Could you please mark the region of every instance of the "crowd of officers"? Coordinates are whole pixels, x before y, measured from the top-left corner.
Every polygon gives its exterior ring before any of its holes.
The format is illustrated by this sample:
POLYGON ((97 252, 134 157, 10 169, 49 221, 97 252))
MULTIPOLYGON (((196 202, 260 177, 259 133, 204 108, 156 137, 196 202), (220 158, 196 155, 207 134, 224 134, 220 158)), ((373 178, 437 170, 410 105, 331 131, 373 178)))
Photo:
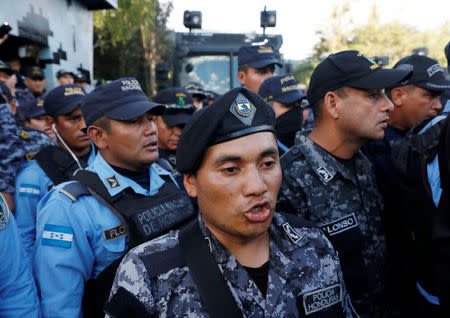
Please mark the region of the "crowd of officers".
MULTIPOLYGON (((450 84, 437 60, 417 54, 400 59, 392 69, 384 69, 360 51, 344 51, 329 55, 314 69, 307 92, 300 90, 292 74, 275 75, 275 65, 282 66, 270 45, 242 46, 238 58, 238 78, 242 86, 209 100, 201 84, 193 81, 184 87, 164 88, 150 102, 135 78, 121 78, 100 86, 87 94, 82 79, 63 69, 57 74, 59 85, 46 93, 43 72, 37 65, 29 69, 24 79, 8 63, 0 62, 1 115, 0 138, 0 251, 3 264, 0 274, 0 317, 109 317, 387 317, 450 317, 450 221, 448 192, 450 188, 450 129, 448 118, 450 84)), ((450 60, 450 42, 444 50, 450 60)))

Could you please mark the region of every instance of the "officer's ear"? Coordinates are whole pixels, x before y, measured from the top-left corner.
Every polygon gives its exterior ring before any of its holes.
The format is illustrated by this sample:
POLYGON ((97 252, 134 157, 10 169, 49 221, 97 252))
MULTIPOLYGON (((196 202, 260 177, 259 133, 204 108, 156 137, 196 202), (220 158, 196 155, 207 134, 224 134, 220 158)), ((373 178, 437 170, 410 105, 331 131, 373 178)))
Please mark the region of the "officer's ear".
POLYGON ((88 127, 87 132, 88 135, 90 139, 96 146, 99 150, 102 150, 107 148, 107 133, 105 129, 92 125, 88 127))
POLYGON ((330 114, 326 117, 330 117, 334 119, 338 119, 340 114, 340 103, 342 100, 340 96, 335 92, 330 91, 326 93, 323 99, 322 110, 322 114, 326 114, 324 113, 330 114))
POLYGON ((46 114, 45 119, 46 124, 50 126, 51 127, 55 122, 55 121, 51 116, 47 115, 46 114))
POLYGON ((243 71, 238 71, 237 76, 238 79, 244 87, 247 82, 247 73, 243 71))
POLYGON ((402 88, 404 87, 397 87, 391 90, 391 100, 393 103, 395 107, 399 107, 403 106, 404 101, 407 96, 407 92, 402 88))
POLYGON ((187 192, 190 197, 197 197, 196 177, 195 173, 186 173, 188 174, 184 174, 183 184, 187 192))

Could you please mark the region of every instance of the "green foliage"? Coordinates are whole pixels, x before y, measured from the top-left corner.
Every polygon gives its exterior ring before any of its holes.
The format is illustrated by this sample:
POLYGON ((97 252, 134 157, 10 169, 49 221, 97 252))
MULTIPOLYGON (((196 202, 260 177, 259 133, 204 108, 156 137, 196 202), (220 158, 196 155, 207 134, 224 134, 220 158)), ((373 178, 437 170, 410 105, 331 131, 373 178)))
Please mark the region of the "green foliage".
POLYGON ((388 56, 390 61, 388 67, 392 67, 397 61, 406 56, 411 55, 413 49, 421 47, 426 47, 430 50, 428 56, 438 60, 441 65, 445 66, 447 63, 444 53, 444 48, 450 38, 450 20, 445 22, 441 27, 420 31, 415 27, 397 22, 393 22, 384 24, 380 23, 379 14, 375 2, 373 4, 370 10, 366 23, 358 25, 353 22, 351 12, 351 8, 347 0, 339 7, 335 7, 326 25, 321 26, 316 32, 319 37, 319 42, 315 45, 312 57, 300 62, 294 70, 295 77, 299 82, 307 84, 313 69, 310 67, 316 65, 327 56, 332 53, 338 52, 344 50, 356 50, 361 51, 371 57, 378 56, 388 56))
POLYGON ((121 77, 135 77, 139 80, 147 94, 152 95, 155 89, 154 69, 157 62, 167 59, 171 56, 171 45, 167 37, 166 22, 172 8, 171 2, 164 6, 156 0, 119 0, 118 9, 98 11, 94 13, 94 77, 112 80, 121 77))

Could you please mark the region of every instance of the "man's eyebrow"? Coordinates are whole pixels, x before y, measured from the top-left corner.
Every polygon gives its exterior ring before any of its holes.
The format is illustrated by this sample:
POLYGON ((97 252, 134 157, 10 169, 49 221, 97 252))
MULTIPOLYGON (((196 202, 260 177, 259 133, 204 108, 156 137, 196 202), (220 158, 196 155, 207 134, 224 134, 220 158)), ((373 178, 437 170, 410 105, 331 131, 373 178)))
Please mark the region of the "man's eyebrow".
POLYGON ((216 164, 220 164, 231 161, 238 161, 242 160, 242 157, 235 155, 231 155, 223 154, 225 155, 221 155, 216 159, 214 160, 216 164))
POLYGON ((270 147, 272 148, 269 148, 263 151, 260 156, 261 158, 267 156, 276 155, 277 153, 277 149, 274 147, 270 147))

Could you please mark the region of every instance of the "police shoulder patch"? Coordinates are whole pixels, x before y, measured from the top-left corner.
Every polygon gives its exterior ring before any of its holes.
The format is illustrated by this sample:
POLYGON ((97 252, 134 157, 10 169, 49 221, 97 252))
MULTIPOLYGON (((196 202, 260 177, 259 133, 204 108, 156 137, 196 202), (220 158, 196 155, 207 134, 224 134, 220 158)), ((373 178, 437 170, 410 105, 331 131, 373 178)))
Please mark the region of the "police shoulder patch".
POLYGON ((106 180, 107 181, 109 186, 111 189, 115 189, 121 187, 121 186, 116 176, 114 175, 110 177, 107 177, 106 180))
POLYGON ((7 204, 6 203, 6 202, 1 194, 0 195, 0 230, 1 230, 7 227, 9 220, 9 209, 7 204))

